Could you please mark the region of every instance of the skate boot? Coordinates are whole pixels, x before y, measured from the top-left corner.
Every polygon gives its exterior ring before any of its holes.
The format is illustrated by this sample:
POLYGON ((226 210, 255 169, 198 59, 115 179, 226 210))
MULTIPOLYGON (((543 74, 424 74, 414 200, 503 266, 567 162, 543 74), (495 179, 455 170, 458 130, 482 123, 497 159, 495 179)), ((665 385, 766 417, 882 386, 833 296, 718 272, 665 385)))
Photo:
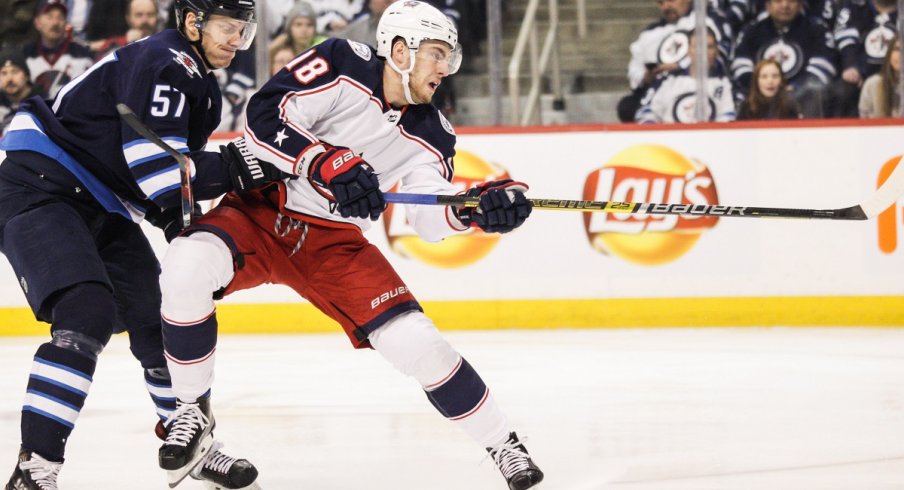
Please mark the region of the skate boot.
POLYGON ((215 440, 208 457, 191 472, 191 477, 204 482, 205 487, 209 490, 262 490, 256 482, 258 471, 248 460, 231 457, 220 451, 223 446, 221 442, 215 440))
POLYGON ((487 450, 506 480, 510 490, 525 490, 535 486, 543 480, 543 472, 534 464, 525 447, 519 440, 515 432, 511 432, 506 442, 487 450))
POLYGON ((9 481, 4 488, 7 490, 59 490, 56 481, 63 463, 49 461, 37 454, 24 450, 20 450, 18 462, 14 471, 9 481))
POLYGON ((211 412, 209 398, 205 397, 194 403, 185 403, 177 400, 177 409, 166 422, 166 438, 158 453, 159 466, 167 471, 169 488, 174 488, 197 466, 205 460, 213 444, 212 431, 215 425, 215 421, 211 412))

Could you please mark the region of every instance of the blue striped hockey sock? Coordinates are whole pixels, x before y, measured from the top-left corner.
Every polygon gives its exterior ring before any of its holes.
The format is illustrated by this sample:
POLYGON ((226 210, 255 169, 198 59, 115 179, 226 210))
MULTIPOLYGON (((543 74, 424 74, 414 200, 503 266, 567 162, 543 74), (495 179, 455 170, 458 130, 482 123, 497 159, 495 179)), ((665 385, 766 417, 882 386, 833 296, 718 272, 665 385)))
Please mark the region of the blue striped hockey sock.
POLYGON ((167 420, 176 409, 176 398, 173 393, 171 377, 167 368, 156 368, 154 369, 145 369, 144 373, 145 385, 155 406, 156 412, 161 421, 167 420))
POLYGON ((21 426, 23 447, 39 454, 49 460, 59 462, 63 461, 66 442, 74 427, 93 380, 93 376, 96 366, 96 361, 79 353, 46 343, 39 347, 35 355, 28 383, 22 414, 21 426))

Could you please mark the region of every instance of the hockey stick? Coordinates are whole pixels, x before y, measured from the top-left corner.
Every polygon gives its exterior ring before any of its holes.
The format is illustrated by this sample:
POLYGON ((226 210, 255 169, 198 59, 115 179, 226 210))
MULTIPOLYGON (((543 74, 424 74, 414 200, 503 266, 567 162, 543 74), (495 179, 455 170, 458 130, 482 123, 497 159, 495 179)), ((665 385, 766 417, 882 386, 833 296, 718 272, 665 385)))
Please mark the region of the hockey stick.
POLYGON ((182 223, 185 228, 191 224, 191 216, 194 204, 190 176, 190 159, 170 146, 142 122, 138 118, 132 110, 126 105, 122 103, 118 103, 116 107, 120 115, 130 127, 143 137, 159 147, 176 160, 179 166, 180 178, 180 188, 182 215, 182 223))
MULTIPOLYGON (((836 209, 811 209, 738 206, 653 203, 548 199, 528 199, 535 209, 638 214, 707 216, 729 217, 822 219, 839 220, 865 220, 875 217, 892 205, 904 192, 904 164, 899 163, 885 182, 870 196, 858 205, 836 209)), ((387 203, 455 206, 462 207, 478 207, 479 198, 460 195, 442 195, 395 193, 384 193, 387 203)))

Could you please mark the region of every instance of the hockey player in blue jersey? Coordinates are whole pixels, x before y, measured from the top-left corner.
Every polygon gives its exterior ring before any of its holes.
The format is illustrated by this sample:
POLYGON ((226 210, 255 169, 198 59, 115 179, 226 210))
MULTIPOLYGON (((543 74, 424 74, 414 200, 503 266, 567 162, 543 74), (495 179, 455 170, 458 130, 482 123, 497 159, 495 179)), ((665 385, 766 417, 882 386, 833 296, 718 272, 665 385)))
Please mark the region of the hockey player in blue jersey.
POLYGON ((385 210, 384 192, 399 184, 401 191, 446 194, 461 192, 480 198, 480 207, 406 206, 407 221, 423 239, 433 242, 478 228, 485 233, 507 233, 522 225, 531 213, 526 184, 509 180, 491 181, 463 190, 453 183, 456 135, 451 124, 431 103, 437 88, 460 66, 461 54, 455 25, 439 10, 423 2, 403 0, 388 6, 377 25, 377 50, 356 41, 329 39, 301 54, 271 78, 248 102, 245 136, 249 150, 298 178, 281 181, 241 195, 232 193, 172 243, 161 266, 161 313, 165 350, 178 403, 174 426, 190 444, 168 438, 160 452, 160 464, 166 468, 187 465, 211 443, 208 433, 215 424, 209 397, 216 355, 217 319, 215 297, 269 283, 287 285, 341 325, 354 348, 372 348, 401 373, 411 377, 437 411, 490 453, 511 490, 525 490, 538 484, 544 477, 475 368, 445 340, 388 260, 362 234, 385 210))
MULTIPOLYGON (((234 189, 247 190, 279 175, 275 168, 241 153, 233 142, 216 153, 203 150, 220 117, 221 95, 211 70, 228 66, 237 51, 249 47, 256 28, 253 0, 175 0, 179 30, 168 30, 110 53, 82 75, 66 84, 51 102, 36 97, 24 101, 0 145, 7 153, 0 167, 0 250, 5 254, 37 319, 51 324, 51 339, 36 350, 21 416, 21 453, 6 490, 55 490, 67 442, 89 392, 98 357, 113 333, 128 331, 131 351, 143 368, 146 385, 162 422, 167 422, 176 406, 163 352, 159 315, 159 263, 138 223, 146 218, 172 234, 181 218, 179 170, 175 160, 136 133, 117 116, 116 103, 125 103, 172 147, 189 156, 194 193, 197 199, 211 199, 234 189)), ((224 489, 252 486, 258 472, 251 464, 212 450, 191 475, 224 489)), ((129 487, 128 481, 99 483, 98 487, 129 487)), ((169 424, 158 424, 158 434, 165 437, 169 424)))

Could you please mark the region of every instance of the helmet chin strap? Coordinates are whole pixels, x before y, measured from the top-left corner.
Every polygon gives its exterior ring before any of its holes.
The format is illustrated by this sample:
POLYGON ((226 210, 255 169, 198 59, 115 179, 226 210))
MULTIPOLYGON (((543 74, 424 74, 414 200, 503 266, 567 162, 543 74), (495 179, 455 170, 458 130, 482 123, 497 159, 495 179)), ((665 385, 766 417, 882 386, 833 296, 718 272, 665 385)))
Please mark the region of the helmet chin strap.
MULTIPOLYGON (((195 27, 198 33, 198 41, 188 41, 196 50, 201 57, 207 71, 211 71, 215 69, 214 67, 207 57, 202 45, 203 37, 203 24, 196 22, 195 27)), ((187 38, 187 34, 185 37, 187 38)))
POLYGON ((401 70, 394 62, 391 57, 387 57, 387 61, 391 68, 401 76, 401 82, 406 100, 411 105, 417 104, 413 101, 410 90, 410 74, 415 65, 416 59, 414 55, 415 51, 409 48, 411 63, 409 67, 405 70, 401 70))

